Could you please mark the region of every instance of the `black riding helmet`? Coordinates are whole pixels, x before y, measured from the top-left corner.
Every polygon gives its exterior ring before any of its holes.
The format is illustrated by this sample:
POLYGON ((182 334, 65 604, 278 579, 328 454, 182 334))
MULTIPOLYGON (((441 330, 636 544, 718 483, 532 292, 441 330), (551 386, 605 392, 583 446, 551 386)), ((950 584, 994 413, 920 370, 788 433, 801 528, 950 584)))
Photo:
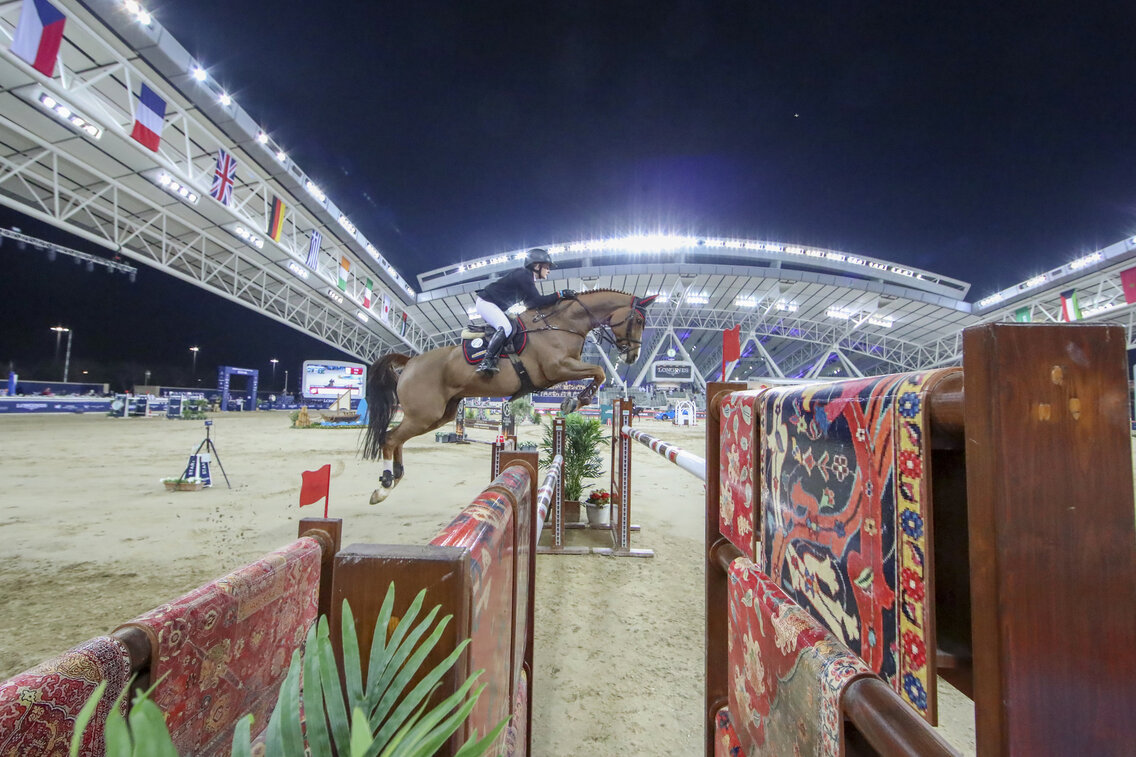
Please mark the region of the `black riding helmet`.
POLYGON ((551 257, 547 250, 540 248, 536 248, 529 251, 526 256, 524 267, 532 272, 538 264, 547 264, 550 268, 554 267, 551 257))

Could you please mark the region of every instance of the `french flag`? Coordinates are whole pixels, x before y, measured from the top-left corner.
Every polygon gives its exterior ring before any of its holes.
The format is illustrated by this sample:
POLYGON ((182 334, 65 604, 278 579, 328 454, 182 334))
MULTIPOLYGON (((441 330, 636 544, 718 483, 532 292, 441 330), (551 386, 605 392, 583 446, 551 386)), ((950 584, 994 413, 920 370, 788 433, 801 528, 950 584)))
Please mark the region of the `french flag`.
POLYGON ((64 32, 66 17, 46 0, 24 0, 11 48, 12 53, 24 60, 44 75, 50 78, 54 77, 54 69, 64 32))
POLYGON ((141 86, 138 105, 136 109, 135 120, 131 136, 137 141, 154 152, 158 151, 167 103, 144 83, 141 86))

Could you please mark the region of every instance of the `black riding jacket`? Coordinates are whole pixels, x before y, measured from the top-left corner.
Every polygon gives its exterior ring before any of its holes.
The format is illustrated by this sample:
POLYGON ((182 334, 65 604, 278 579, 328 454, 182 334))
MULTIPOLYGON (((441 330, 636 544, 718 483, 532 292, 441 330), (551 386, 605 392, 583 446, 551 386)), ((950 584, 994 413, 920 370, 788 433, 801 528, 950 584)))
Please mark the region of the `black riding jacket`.
POLYGON ((531 272, 524 268, 517 268, 477 291, 477 295, 483 299, 496 305, 504 311, 518 302, 523 302, 526 308, 544 308, 560 300, 559 293, 543 295, 538 291, 531 272))

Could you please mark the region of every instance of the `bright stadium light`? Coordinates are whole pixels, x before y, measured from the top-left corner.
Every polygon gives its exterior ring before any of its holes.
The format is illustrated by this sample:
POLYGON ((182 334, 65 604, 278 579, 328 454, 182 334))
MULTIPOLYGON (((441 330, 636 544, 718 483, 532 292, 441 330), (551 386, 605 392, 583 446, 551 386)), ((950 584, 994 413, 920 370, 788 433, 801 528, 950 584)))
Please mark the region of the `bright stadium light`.
POLYGON ((228 93, 222 92, 218 99, 221 105, 228 107, 232 104, 232 98, 228 93))
POLYGON ((192 70, 192 76, 196 81, 200 82, 204 82, 207 77, 207 73, 205 69, 199 65, 195 65, 192 70))

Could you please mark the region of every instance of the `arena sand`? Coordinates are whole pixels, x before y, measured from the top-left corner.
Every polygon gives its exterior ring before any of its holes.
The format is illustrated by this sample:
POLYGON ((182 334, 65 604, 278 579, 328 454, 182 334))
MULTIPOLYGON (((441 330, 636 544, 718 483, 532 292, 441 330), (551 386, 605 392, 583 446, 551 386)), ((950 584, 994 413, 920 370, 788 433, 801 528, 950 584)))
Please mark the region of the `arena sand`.
MULTIPOLYGON (((377 507, 366 504, 380 467, 357 457, 358 432, 353 430, 293 430, 284 412, 215 414, 212 436, 232 489, 214 465, 214 488, 196 493, 167 493, 158 479, 178 475, 206 433, 202 422, 155 419, 117 419, 99 415, 4 416, 0 425, 0 681, 294 539, 300 517, 322 515, 321 505, 297 508, 300 471, 332 463, 330 516, 344 519, 344 543, 425 543, 487 484, 488 446, 436 444, 431 433, 407 445, 407 477, 387 501, 377 507)), ((703 649, 703 484, 645 448, 636 447, 633 466, 634 522, 642 526, 632 545, 655 550, 654 559, 540 555, 537 570, 533 748, 535 757, 587 754, 697 755, 702 753, 703 649)), ((974 753, 971 703, 940 681, 941 730, 965 755, 974 753)), ((641 426, 703 456, 703 430, 646 420, 641 426)), ((539 441, 543 428, 522 424, 520 440, 539 441)), ((605 535, 575 531, 566 534, 569 545, 605 535)), ((473 430, 473 438, 491 439, 491 431, 473 430)))

